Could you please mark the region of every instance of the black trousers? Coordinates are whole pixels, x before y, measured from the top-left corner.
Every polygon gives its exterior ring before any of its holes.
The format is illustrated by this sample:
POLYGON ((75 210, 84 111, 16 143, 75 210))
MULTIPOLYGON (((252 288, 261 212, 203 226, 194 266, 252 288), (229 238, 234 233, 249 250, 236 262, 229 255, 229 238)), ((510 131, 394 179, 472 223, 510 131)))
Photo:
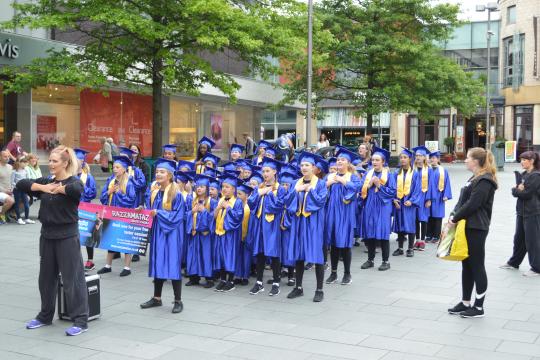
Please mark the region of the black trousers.
POLYGON ((422 222, 418 220, 416 220, 416 239, 423 241, 425 240, 427 227, 427 222, 422 222))
POLYGON ((442 229, 442 218, 438 218, 430 217, 428 221, 426 235, 429 238, 435 239, 439 239, 442 229))
POLYGON ((373 261, 374 261, 375 257, 376 251, 377 246, 380 245, 382 253, 382 259, 385 263, 389 260, 390 246, 389 241, 385 240, 367 239, 366 238, 365 243, 368 249, 368 260, 373 261))
POLYGON ((462 295, 464 301, 470 301, 472 296, 473 287, 476 287, 476 298, 474 306, 483 307, 483 303, 485 299, 485 294, 487 290, 488 282, 485 266, 485 244, 488 232, 487 230, 467 229, 465 231, 467 238, 469 257, 462 262, 462 295))
POLYGON ((527 216, 529 217, 517 216, 516 221, 516 228, 514 238, 513 252, 512 257, 508 260, 508 264, 517 268, 522 262, 526 254, 528 254, 528 259, 532 270, 536 272, 540 272, 540 215, 527 216))
POLYGON ((411 234, 402 232, 400 232, 399 231, 397 240, 398 242, 398 247, 401 249, 403 249, 404 242, 405 242, 407 238, 408 241, 408 249, 413 249, 414 245, 415 238, 415 234, 411 234))
POLYGON ((69 315, 76 326, 83 328, 87 328, 88 315, 89 311, 88 306, 88 295, 84 271, 83 261, 80 249, 79 234, 65 239, 50 239, 40 238, 40 258, 39 289, 41 297, 41 310, 36 319, 44 323, 51 323, 55 313, 55 307, 58 288, 58 274, 61 273, 63 284, 69 315))
MULTIPOLYGON (((166 279, 162 279, 156 278, 154 280, 154 297, 159 298, 161 299, 163 286, 166 279)), ((174 294, 175 301, 181 301, 181 280, 171 280, 172 285, 174 294)))

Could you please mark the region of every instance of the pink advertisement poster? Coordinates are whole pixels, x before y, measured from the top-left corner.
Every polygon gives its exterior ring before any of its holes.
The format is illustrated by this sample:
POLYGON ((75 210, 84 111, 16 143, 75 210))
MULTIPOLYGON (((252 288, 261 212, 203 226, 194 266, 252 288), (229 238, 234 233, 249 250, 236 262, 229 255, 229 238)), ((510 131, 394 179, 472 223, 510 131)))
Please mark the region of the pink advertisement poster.
POLYGON ((214 149, 218 149, 218 150, 223 148, 223 136, 222 132, 223 128, 223 118, 222 114, 216 113, 212 113, 210 116, 211 133, 211 137, 212 139, 216 144, 214 148, 214 149))

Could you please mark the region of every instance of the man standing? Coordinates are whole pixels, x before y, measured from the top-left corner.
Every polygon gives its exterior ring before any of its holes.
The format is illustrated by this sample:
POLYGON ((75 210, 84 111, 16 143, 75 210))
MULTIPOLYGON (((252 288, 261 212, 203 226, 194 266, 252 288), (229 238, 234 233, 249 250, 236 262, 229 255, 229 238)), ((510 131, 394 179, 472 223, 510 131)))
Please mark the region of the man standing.
POLYGON ((21 145, 21 140, 22 136, 20 132, 16 131, 15 131, 12 136, 12 140, 7 144, 6 149, 9 153, 9 159, 10 163, 12 163, 17 159, 22 156, 26 156, 27 154, 23 149, 21 145))
POLYGON ((8 163, 11 153, 7 150, 0 152, 0 202, 2 205, 0 212, 0 226, 6 222, 6 214, 9 209, 13 206, 14 200, 11 185, 12 166, 8 163))
POLYGON ((253 139, 251 138, 247 132, 246 131, 243 135, 244 139, 246 142, 245 144, 246 158, 249 158, 253 156, 254 154, 255 143, 253 139))

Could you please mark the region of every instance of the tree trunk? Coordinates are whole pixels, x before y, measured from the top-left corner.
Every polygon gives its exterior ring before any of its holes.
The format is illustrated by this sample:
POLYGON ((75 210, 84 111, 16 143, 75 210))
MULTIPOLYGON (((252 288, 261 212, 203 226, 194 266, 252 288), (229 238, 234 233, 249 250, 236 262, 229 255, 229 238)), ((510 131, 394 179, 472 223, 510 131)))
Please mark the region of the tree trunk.
POLYGON ((152 157, 157 158, 161 156, 163 142, 162 135, 163 131, 162 106, 162 97, 163 79, 161 72, 163 67, 162 60, 153 60, 152 71, 152 120, 153 118, 152 127, 152 157))
POLYGON ((373 114, 369 113, 367 114, 366 131, 366 135, 368 134, 372 134, 373 124, 373 114))

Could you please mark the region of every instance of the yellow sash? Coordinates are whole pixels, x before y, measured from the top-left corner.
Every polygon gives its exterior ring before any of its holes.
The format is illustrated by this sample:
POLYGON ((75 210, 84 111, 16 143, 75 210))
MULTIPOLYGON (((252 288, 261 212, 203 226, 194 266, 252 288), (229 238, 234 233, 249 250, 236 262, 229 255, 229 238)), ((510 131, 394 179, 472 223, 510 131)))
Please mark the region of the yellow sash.
POLYGON ((182 190, 181 193, 185 202, 186 198, 187 199, 188 192, 184 190, 182 190))
MULTIPOLYGON (((257 218, 260 218, 262 214, 263 206, 266 195, 263 195, 261 198, 259 207, 257 213, 257 218)), ((266 213, 265 218, 267 222, 271 222, 274 220, 275 216, 274 214, 267 214, 266 213)), ((275 182, 273 186, 273 190, 272 191, 274 194, 274 196, 277 196, 277 191, 279 187, 279 183, 275 182)), ((264 182, 262 186, 266 186, 264 184, 264 182)))
MULTIPOLYGON (((304 209, 306 208, 307 191, 304 195, 303 203, 299 205, 296 215, 298 217, 301 215, 307 218, 312 214, 304 209)), ((310 189, 314 189, 317 185, 319 179, 317 176, 313 175, 310 181, 309 188, 310 189)), ((302 178, 297 181, 297 182, 295 186, 303 184, 303 178, 302 178)), ((350 180, 351 173, 347 173, 343 176, 348 176, 348 180, 350 180)))
POLYGON ((439 165, 438 168, 439 174, 438 189, 441 193, 444 189, 445 183, 445 172, 443 167, 439 165))
MULTIPOLYGON (((361 193, 362 198, 365 199, 367 196, 368 191, 371 180, 374 175, 375 170, 371 169, 367 174, 365 178, 361 193)), ((387 167, 382 168, 382 174, 380 178, 380 181, 381 185, 385 185, 388 179, 388 175, 389 171, 387 167)), ((378 192, 377 188, 375 191, 378 192)))
MULTIPOLYGON (((215 233, 220 236, 225 234, 226 232, 224 228, 224 220, 227 210, 226 208, 221 208, 223 209, 220 209, 216 218, 216 228, 215 233)), ((227 202, 225 199, 226 198, 222 198, 219 202, 218 206, 223 203, 228 202, 231 206, 231 207, 234 206, 236 199, 233 195, 227 202)))
MULTIPOLYGON (((192 212, 192 218, 193 222, 192 229, 192 235, 195 236, 197 231, 196 232, 197 221, 197 217, 198 213, 196 212, 192 212)), ((207 211, 210 211, 210 197, 208 197, 205 202, 204 206, 206 207, 207 211)), ((198 204, 198 197, 196 196, 193 200, 192 204, 192 208, 196 205, 198 204)), ((203 233, 205 235, 206 235, 204 231, 203 233)))
POLYGON ((403 169, 400 170, 398 174, 397 183, 397 198, 400 199, 410 194, 411 187, 414 171, 410 166, 409 168, 405 174, 405 182, 404 179, 403 173, 404 173, 403 169))
POLYGON ((421 172, 422 170, 421 176, 422 174, 421 188, 422 186, 422 192, 425 193, 428 191, 428 168, 427 166, 423 166, 421 172))
POLYGON ((242 240, 244 240, 245 239, 247 235, 249 222, 250 214, 250 209, 247 203, 245 204, 244 205, 244 213, 242 223, 242 240))
POLYGON ((205 165, 199 164, 201 165, 197 165, 196 170, 196 174, 203 174, 205 170, 205 165))
POLYGON ((83 184, 84 188, 86 185, 86 183, 88 175, 87 171, 83 168, 80 176, 80 179, 83 184))
MULTIPOLYGON (((162 204, 162 209, 165 210, 170 211, 172 208, 172 199, 168 199, 168 195, 170 188, 173 184, 169 184, 164 191, 163 195, 162 204)), ((151 200, 150 204, 153 208, 153 204, 156 197, 159 192, 160 192, 161 186, 156 183, 158 182, 154 182, 152 185, 151 190, 152 190, 151 195, 151 200)))
POLYGON ((130 177, 134 177, 135 172, 132 166, 129 166, 127 170, 128 176, 130 177))
MULTIPOLYGON (((116 178, 112 178, 108 185, 108 189, 109 191, 113 189, 114 189, 115 179, 116 178)), ((123 194, 125 194, 126 193, 127 183, 126 181, 126 184, 120 189, 123 194)), ((108 201, 108 205, 110 205, 112 201, 112 196, 113 198, 114 193, 110 193, 108 201)))

